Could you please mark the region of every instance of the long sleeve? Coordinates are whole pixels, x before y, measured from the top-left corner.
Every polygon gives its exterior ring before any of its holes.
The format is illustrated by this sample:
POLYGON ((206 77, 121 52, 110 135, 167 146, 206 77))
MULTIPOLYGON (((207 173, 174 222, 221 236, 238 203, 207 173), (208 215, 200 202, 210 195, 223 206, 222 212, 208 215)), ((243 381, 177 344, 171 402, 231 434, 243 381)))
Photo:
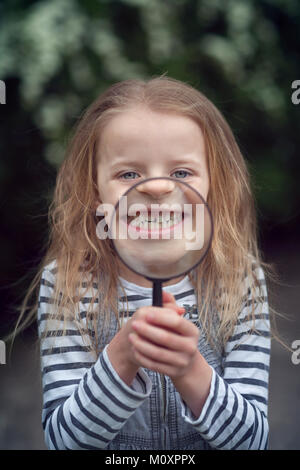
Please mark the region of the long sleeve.
POLYGON ((46 319, 49 319, 49 307, 53 292, 54 276, 50 270, 44 269, 40 286, 38 315, 43 393, 43 403, 42 420, 47 448, 53 449, 104 449, 117 434, 128 419, 151 393, 152 383, 141 367, 130 387, 125 384, 114 370, 110 362, 105 348, 96 361, 87 349, 81 336, 75 325, 70 322, 66 323, 67 330, 65 335, 56 336, 54 347, 52 347, 51 329, 61 329, 63 324, 61 320, 51 320, 51 328, 44 336, 46 319))
POLYGON ((251 300, 250 292, 247 288, 244 307, 240 314, 233 334, 226 346, 224 365, 224 372, 222 377, 212 368, 212 380, 209 395, 199 417, 196 417, 182 400, 182 415, 185 421, 191 424, 212 447, 220 449, 266 449, 268 444, 268 422, 267 418, 268 402, 268 387, 270 352, 270 334, 269 313, 266 286, 264 274, 261 268, 257 268, 256 273, 264 294, 263 304, 257 305, 255 315, 255 331, 251 332, 252 323, 247 317, 251 300))

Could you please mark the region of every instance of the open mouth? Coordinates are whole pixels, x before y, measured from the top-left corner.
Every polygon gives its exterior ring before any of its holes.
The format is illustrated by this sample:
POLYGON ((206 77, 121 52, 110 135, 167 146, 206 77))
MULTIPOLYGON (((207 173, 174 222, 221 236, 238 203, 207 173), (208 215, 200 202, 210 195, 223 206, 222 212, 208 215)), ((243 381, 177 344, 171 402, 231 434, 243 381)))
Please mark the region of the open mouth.
POLYGON ((182 222, 184 217, 183 212, 175 211, 161 211, 157 212, 148 210, 148 212, 137 212, 135 216, 127 216, 127 223, 129 227, 137 231, 142 231, 153 232, 157 231, 161 232, 165 230, 169 230, 179 226, 182 222))

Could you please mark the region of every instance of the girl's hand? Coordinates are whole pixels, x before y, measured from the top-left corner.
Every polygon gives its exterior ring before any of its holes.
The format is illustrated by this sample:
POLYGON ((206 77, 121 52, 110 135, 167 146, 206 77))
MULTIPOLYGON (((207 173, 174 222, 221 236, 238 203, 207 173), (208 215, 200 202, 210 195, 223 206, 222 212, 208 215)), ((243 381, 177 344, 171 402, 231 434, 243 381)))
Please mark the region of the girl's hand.
POLYGON ((124 360, 139 367, 143 366, 133 353, 132 343, 129 338, 131 334, 135 334, 136 330, 133 326, 137 321, 139 325, 143 323, 148 324, 147 315, 156 312, 156 315, 160 315, 163 310, 166 314, 177 316, 183 314, 185 311, 185 309, 176 305, 175 298, 170 294, 163 291, 163 307, 159 307, 147 306, 138 308, 131 318, 127 322, 117 335, 121 335, 121 343, 124 344, 123 349, 123 360, 124 360))
POLYGON ((131 383, 138 369, 142 365, 134 353, 131 342, 128 335, 136 333, 132 326, 134 322, 138 321, 140 325, 142 323, 148 324, 147 319, 147 314, 155 311, 158 316, 163 312, 167 313, 170 315, 177 316, 184 313, 185 309, 176 305, 174 297, 170 294, 163 292, 163 308, 159 307, 147 306, 138 308, 133 315, 113 338, 109 343, 107 351, 110 361, 117 372, 124 381, 129 384, 131 383))
POLYGON ((180 316, 185 311, 176 305, 175 299, 171 294, 163 292, 163 308, 145 307, 149 310, 143 315, 135 318, 135 314, 131 321, 131 328, 134 332, 129 333, 128 338, 132 346, 132 353, 135 361, 141 366, 169 376, 171 378, 177 378, 186 374, 192 366, 197 355, 198 351, 198 346, 199 330, 195 325, 180 316))

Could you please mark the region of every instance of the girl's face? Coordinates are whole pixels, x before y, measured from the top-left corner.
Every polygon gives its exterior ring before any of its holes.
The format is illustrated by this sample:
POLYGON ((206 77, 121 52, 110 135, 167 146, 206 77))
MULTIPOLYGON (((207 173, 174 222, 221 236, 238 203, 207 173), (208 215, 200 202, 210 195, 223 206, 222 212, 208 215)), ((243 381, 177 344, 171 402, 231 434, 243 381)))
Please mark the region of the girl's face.
MULTIPOLYGON (((146 108, 137 107, 113 117, 102 132, 100 145, 98 146, 97 163, 97 185, 101 202, 115 205, 123 194, 133 185, 146 178, 159 177, 168 177, 177 178, 187 183, 198 191, 206 201, 209 188, 209 178, 206 160, 204 140, 201 129, 192 119, 185 116, 152 111, 146 108)), ((153 190, 149 186, 149 191, 153 190)))
MULTIPOLYGON (((160 177, 171 177, 187 183, 199 192, 206 201, 209 188, 209 178, 206 160, 204 140, 201 129, 192 119, 185 116, 152 111, 146 108, 138 107, 129 110, 112 118, 102 132, 98 148, 97 161, 97 183, 100 200, 96 202, 115 205, 123 194, 135 184, 147 178, 160 177)), ((169 184, 155 182, 155 184, 145 185, 144 192, 148 193, 149 198, 163 198, 170 189, 169 184)), ((174 240, 171 249, 164 250, 169 257, 171 251, 180 259, 183 255, 182 250, 183 242, 177 242, 176 246, 174 240)), ((135 276, 129 279, 130 273, 124 271, 120 274, 134 282, 146 284, 135 276)), ((136 251, 140 245, 143 252, 147 252, 141 244, 132 243, 132 247, 136 251)), ((153 248, 150 255, 156 252, 153 248)), ((128 250, 131 245, 127 244, 128 250)))

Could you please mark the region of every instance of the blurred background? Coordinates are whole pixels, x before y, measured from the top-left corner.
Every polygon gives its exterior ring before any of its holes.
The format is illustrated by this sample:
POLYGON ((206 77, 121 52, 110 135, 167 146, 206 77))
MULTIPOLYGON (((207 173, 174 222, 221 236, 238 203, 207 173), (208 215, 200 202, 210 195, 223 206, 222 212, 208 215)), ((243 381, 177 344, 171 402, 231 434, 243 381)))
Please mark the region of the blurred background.
MULTIPOLYGON (((51 198, 57 170, 63 159, 70 132, 87 106, 112 83, 130 78, 147 78, 165 73, 170 76, 189 83, 207 95, 222 112, 229 123, 248 163, 252 176, 259 221, 259 238, 264 261, 274 263, 280 278, 280 283, 269 283, 270 302, 284 317, 278 317, 277 328, 288 346, 300 338, 300 222, 300 157, 300 92, 292 88, 293 81, 300 80, 300 4, 297 0, 96 0, 2 0, 0 4, 0 78, 6 85, 6 104, 0 104, 0 216, 1 226, 0 239, 1 255, 0 326, 1 338, 11 330, 17 317, 15 306, 22 300, 41 258, 48 229, 47 211, 51 198)), ((32 325, 18 337, 9 357, 10 344, 6 344, 6 364, 0 365, 0 449, 45 449, 41 420, 42 396, 38 354, 36 347, 36 325, 32 325)), ((270 449, 300 449, 300 366, 292 362, 292 353, 274 341, 272 347, 269 397, 270 449)))

